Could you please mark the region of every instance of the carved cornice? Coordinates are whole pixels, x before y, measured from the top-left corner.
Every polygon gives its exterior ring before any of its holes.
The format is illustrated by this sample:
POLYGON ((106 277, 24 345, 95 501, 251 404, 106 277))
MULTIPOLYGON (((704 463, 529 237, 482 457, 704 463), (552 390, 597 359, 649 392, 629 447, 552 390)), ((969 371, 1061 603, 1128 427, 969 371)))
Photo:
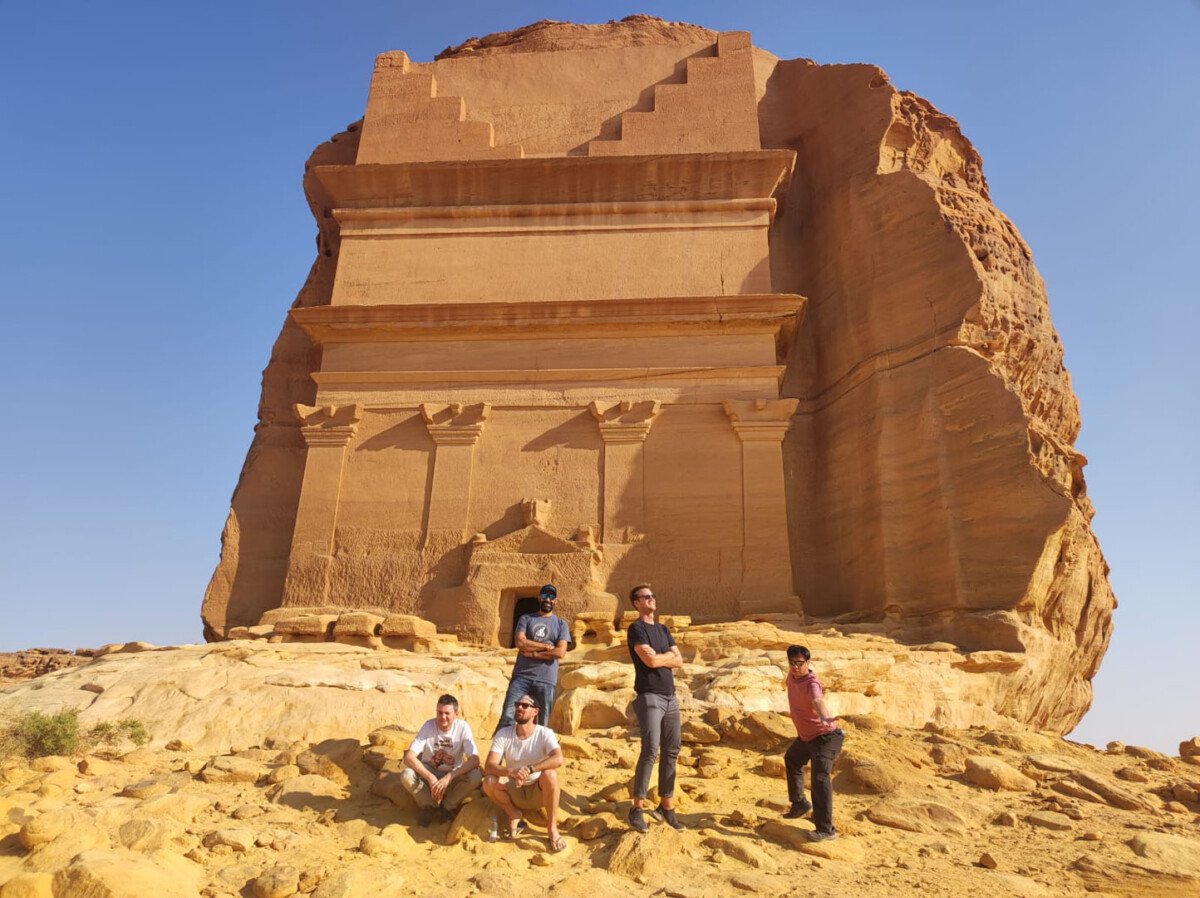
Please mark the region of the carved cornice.
POLYGON ((510 302, 319 306, 294 309, 288 314, 317 343, 370 342, 438 336, 460 340, 474 340, 580 336, 678 336, 683 333, 774 333, 778 360, 785 357, 807 302, 804 297, 793 294, 746 294, 714 297, 670 297, 626 299, 518 301, 510 302))
POLYGON ((661 411, 661 402, 654 400, 637 401, 624 400, 617 402, 592 402, 588 407, 598 424, 601 438, 604 443, 629 443, 642 442, 646 439, 654 420, 661 411))
POLYGON ((780 442, 784 439, 798 405, 798 399, 758 399, 747 401, 724 401, 723 406, 735 432, 742 442, 780 442))
POLYGON ((295 410, 296 414, 301 423, 301 433, 308 447, 344 447, 350 442, 362 417, 362 406, 358 404, 343 406, 310 406, 296 403, 295 410))
POLYGON ((383 164, 314 166, 309 172, 320 185, 324 209, 494 205, 573 202, 618 202, 729 199, 783 196, 797 157, 792 150, 773 149, 741 152, 715 152, 638 156, 489 159, 454 162, 416 162, 383 164))
POLYGON ((442 404, 422 403, 420 410, 430 436, 437 446, 448 445, 473 446, 481 435, 485 424, 491 413, 491 405, 487 403, 464 405, 460 403, 448 403, 442 404))

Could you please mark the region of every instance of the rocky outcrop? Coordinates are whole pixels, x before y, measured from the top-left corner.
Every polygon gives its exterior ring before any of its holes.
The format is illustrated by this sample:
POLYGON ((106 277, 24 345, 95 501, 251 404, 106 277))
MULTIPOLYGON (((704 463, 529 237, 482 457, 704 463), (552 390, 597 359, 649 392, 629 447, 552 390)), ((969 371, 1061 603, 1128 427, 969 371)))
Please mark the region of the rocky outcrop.
POLYGON ((91 658, 94 653, 89 649, 80 649, 73 651, 56 648, 33 648, 10 653, 0 653, 0 685, 34 678, 50 672, 83 664, 91 658))
MULTIPOLYGON (((1108 644, 1115 601, 1091 523, 1092 513, 1075 444, 1079 412, 1030 248, 990 199, 979 154, 953 120, 925 100, 898 89, 873 65, 828 65, 777 58, 702 28, 637 16, 601 25, 542 22, 447 49, 434 64, 404 63, 409 80, 422 80, 422 104, 456 98, 456 110, 495 128, 488 147, 522 147, 526 156, 567 159, 600 147, 614 154, 638 123, 651 144, 722 79, 733 79, 750 51, 761 148, 795 153, 794 171, 777 197, 769 233, 771 290, 808 297, 804 320, 786 349, 781 402, 796 404, 783 450, 791 586, 774 599, 798 596, 808 619, 871 629, 907 647, 947 642, 967 666, 994 674, 988 712, 1066 733, 1091 705, 1091 681, 1108 644), (547 72, 565 73, 548 99, 547 72)), ((306 458, 295 406, 314 407, 320 350, 289 316, 264 374, 259 421, 223 535, 221 559, 202 605, 207 639, 249 635, 282 602, 306 458)), ((472 546, 439 535, 340 524, 329 557, 331 607, 309 603, 305 614, 420 614, 465 581, 472 546)), ((359 156, 359 125, 351 125, 310 157, 303 185, 318 226, 316 262, 293 308, 329 306, 341 245, 332 202, 315 170, 328 165, 352 165, 359 156)), ((596 594, 618 595, 635 579, 649 542, 631 542, 598 567, 596 594)), ((569 520, 555 539, 577 541, 580 557, 605 555, 590 533, 603 522, 569 520)), ((684 551, 653 578, 661 590, 669 587, 712 553, 684 551)), ((575 434, 518 443, 522 448, 584 442, 575 434)), ((506 519, 485 522, 488 538, 518 525, 506 519)), ((703 613, 742 606, 706 595, 703 613)), ((426 127, 424 105, 404 108, 415 126, 426 127)), ((398 447, 402 423, 378 447, 398 447)))
POLYGON ((603 695, 620 716, 586 721, 561 739, 567 763, 559 772, 562 852, 548 851, 544 816, 527 814, 528 832, 515 842, 488 840, 497 809, 477 794, 451 819, 420 828, 416 806, 398 781, 404 751, 441 692, 454 692, 484 752, 512 657, 500 651, 471 649, 440 656, 354 646, 255 642, 109 652, 82 669, 60 671, 0 691, 0 711, 82 705, 85 723, 119 714, 143 720, 154 737, 150 748, 72 758, 0 759, 0 896, 272 896, 509 895, 524 891, 574 896, 790 894, 799 880, 812 892, 882 898, 900 893, 1083 896, 1089 894, 1185 896, 1200 891, 1200 844, 1194 823, 1200 810, 1200 772, 1194 739, 1181 758, 1118 742, 1101 751, 988 714, 978 701, 1001 675, 943 645, 909 650, 878 636, 789 631, 747 623, 687 627, 678 622, 686 664, 678 675, 685 727, 675 797, 684 832, 654 821, 644 836, 628 830, 629 782, 637 755, 637 733, 623 713, 630 663, 614 659, 623 646, 595 640, 564 663, 558 711, 573 692, 603 695), (788 820, 783 754, 795 730, 782 708, 783 644, 799 636, 809 644, 847 739, 834 768, 836 842, 810 843, 811 820, 788 820), (920 702, 933 699, 947 709, 932 721, 920 702), (661 861, 666 851, 686 865, 687 876, 661 861), (87 681, 107 684, 100 695, 80 689, 87 681))

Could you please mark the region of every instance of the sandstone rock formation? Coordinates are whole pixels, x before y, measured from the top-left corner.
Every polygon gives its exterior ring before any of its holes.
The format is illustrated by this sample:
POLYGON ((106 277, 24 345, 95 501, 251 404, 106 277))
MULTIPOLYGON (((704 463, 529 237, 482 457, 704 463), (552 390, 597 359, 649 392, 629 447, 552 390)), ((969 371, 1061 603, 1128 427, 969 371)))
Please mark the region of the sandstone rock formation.
POLYGON ((69 650, 56 648, 32 648, 10 653, 0 653, 0 685, 31 679, 53 671, 85 663, 94 654, 90 649, 79 649, 73 652, 69 650))
POLYGON ((485 841, 494 808, 478 796, 451 821, 420 829, 410 796, 395 783, 404 749, 442 691, 455 692, 484 747, 498 708, 511 651, 472 647, 438 655, 333 644, 247 642, 107 652, 91 664, 0 689, 0 712, 79 706, 86 725, 118 715, 143 719, 153 738, 148 748, 72 758, 0 759, 0 896, 268 896, 512 895, 528 892, 578 896, 792 894, 800 881, 812 893, 880 898, 897 894, 1029 896, 1139 895, 1192 896, 1200 889, 1200 759, 1195 753, 1173 758, 1130 744, 1096 750, 994 715, 984 699, 1004 674, 963 667, 964 657, 942 646, 911 651, 879 636, 792 631, 742 622, 680 628, 687 663, 678 676, 686 725, 676 801, 687 830, 679 834, 658 823, 643 837, 624 824, 638 737, 626 718, 630 667, 597 639, 564 661, 559 712, 582 692, 596 708, 605 702, 616 718, 596 714, 563 736, 562 825, 570 849, 557 855, 546 851, 544 821, 531 814, 529 835, 514 843, 485 841), (799 637, 811 645, 848 738, 835 773, 837 842, 809 843, 810 821, 781 819, 788 806, 781 759, 793 730, 782 709, 783 645, 799 637))
POLYGON ((235 496, 202 612, 208 639, 272 634, 290 614, 322 640, 343 611, 419 616, 466 640, 504 644, 522 600, 545 579, 558 579, 566 615, 617 614, 624 590, 643 577, 698 621, 802 614, 878 633, 908 646, 947 642, 968 669, 999 671, 988 711, 1064 732, 1081 718, 1110 632, 1113 600, 1076 451, 1078 412, 1029 247, 990 200, 979 156, 952 120, 924 100, 896 89, 877 67, 779 59, 750 45, 748 37, 637 17, 599 27, 548 23, 468 42, 423 65, 395 52, 378 57, 365 118, 314 151, 303 182, 318 228, 318 256, 265 369, 258 427, 235 496))

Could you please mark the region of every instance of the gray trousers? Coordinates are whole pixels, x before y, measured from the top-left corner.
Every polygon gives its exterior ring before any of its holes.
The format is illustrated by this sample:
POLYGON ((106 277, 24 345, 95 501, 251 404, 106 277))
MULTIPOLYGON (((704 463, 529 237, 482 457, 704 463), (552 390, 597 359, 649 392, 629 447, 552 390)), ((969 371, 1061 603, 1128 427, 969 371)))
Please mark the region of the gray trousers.
POLYGON ((652 767, 662 751, 659 765, 658 790, 660 799, 673 797, 675 788, 676 764, 681 745, 681 719, 677 697, 645 693, 637 696, 633 704, 641 731, 641 749, 635 770, 632 795, 636 798, 645 798, 648 791, 652 767))

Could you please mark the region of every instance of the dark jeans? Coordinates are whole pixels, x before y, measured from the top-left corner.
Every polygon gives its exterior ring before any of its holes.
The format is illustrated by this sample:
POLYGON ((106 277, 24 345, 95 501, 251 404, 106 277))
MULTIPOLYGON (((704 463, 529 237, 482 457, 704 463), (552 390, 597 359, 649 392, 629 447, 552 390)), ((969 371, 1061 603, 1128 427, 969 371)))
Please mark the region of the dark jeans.
POLYGON ((548 725, 557 685, 535 680, 524 674, 515 674, 512 678, 505 696, 502 714, 497 729, 515 724, 515 704, 523 695, 528 695, 539 703, 538 725, 548 725))
POLYGON ((843 745, 844 733, 839 729, 806 742, 797 738, 785 754, 785 761, 789 800, 794 803, 804 801, 804 764, 812 762, 811 784, 814 826, 819 833, 833 832, 831 768, 843 745))
POLYGON ((651 770, 661 751, 662 756, 659 765, 658 787, 660 799, 673 797, 675 788, 676 762, 681 746, 681 719, 677 697, 645 693, 637 696, 633 704, 641 732, 641 749, 635 770, 633 785, 633 798, 645 798, 648 792, 651 770))

